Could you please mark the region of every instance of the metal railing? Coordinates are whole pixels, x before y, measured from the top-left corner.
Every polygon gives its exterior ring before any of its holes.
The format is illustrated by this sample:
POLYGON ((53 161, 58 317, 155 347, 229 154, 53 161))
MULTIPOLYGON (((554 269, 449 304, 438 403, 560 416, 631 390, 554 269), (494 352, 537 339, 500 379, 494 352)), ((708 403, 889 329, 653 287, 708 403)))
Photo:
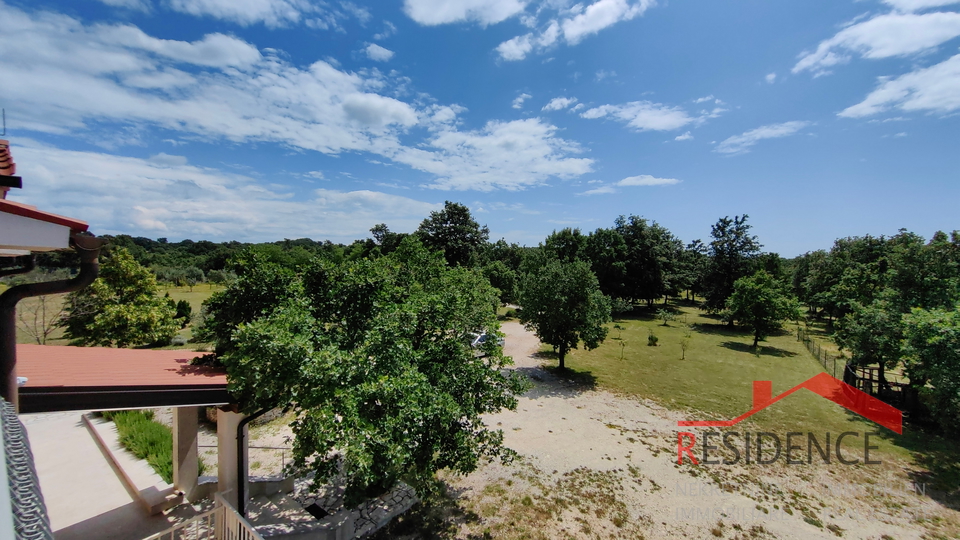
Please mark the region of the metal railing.
MULTIPOLYGON (((285 452, 291 450, 291 447, 260 446, 252 446, 248 446, 249 449, 262 450, 281 450, 281 472, 285 467, 285 452)), ((218 445, 198 445, 198 448, 218 448, 218 445)))
POLYGON ((242 517, 236 511, 219 493, 214 493, 215 507, 171 528, 151 536, 143 540, 263 540, 262 536, 254 530, 250 524, 242 517))

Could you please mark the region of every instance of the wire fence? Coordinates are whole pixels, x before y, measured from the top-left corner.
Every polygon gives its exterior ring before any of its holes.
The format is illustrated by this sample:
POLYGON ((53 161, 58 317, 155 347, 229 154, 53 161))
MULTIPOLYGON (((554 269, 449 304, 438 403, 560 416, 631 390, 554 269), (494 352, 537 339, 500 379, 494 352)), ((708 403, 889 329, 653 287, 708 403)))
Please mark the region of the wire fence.
POLYGON ((819 341, 811 337, 806 328, 798 327, 797 334, 798 341, 802 341, 806 347, 823 367, 827 373, 831 374, 835 378, 843 380, 844 371, 846 364, 846 359, 839 355, 831 353, 824 349, 819 341))

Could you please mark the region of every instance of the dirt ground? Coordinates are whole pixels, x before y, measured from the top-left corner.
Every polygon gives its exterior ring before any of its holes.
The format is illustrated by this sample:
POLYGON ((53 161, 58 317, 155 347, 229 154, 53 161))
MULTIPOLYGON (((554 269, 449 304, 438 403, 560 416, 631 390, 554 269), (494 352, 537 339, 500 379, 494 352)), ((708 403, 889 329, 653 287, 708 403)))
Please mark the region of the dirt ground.
POLYGON ((514 358, 514 368, 531 378, 535 386, 519 399, 518 409, 488 416, 487 425, 504 430, 506 446, 517 451, 522 457, 508 466, 494 462, 465 477, 447 478, 451 498, 445 508, 434 507, 435 516, 406 516, 387 533, 410 538, 433 536, 456 538, 828 538, 897 539, 955 537, 958 513, 913 490, 899 463, 880 468, 755 466, 751 467, 677 465, 676 439, 680 414, 632 397, 620 396, 557 377, 542 365, 556 363, 538 356, 539 340, 518 323, 508 322, 501 327, 506 335, 505 353, 514 358))

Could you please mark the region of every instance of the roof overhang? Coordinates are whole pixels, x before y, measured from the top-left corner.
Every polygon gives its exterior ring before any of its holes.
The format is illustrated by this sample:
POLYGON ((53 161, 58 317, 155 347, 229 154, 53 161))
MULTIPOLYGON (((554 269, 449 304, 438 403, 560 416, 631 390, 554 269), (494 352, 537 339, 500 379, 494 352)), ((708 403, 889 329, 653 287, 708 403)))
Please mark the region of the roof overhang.
POLYGON ((31 206, 0 198, 0 256, 17 256, 39 251, 49 251, 69 248, 70 237, 73 232, 87 231, 88 227, 86 222, 38 210, 31 206))
POLYGON ((98 410, 188 406, 219 406, 235 402, 227 391, 226 373, 223 369, 206 366, 191 366, 190 359, 201 353, 182 350, 155 350, 88 347, 49 346, 22 344, 17 346, 17 375, 28 378, 25 384, 18 389, 20 413, 80 410, 98 410))

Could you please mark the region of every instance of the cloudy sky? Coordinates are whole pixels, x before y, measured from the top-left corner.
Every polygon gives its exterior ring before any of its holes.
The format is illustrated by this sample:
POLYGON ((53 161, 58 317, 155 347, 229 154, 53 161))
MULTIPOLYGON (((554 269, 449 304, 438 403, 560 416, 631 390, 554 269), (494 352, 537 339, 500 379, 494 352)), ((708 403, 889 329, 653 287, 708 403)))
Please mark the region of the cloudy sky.
POLYGON ((717 217, 747 213, 765 248, 790 256, 829 245, 839 235, 893 234, 902 226, 924 235, 960 227, 960 0, 685 1, 649 0, 400 0, 373 3, 308 0, 0 0, 0 105, 7 110, 7 135, 25 185, 10 198, 90 221, 93 232, 191 239, 263 241, 303 237, 345 242, 365 237, 376 222, 407 233, 445 200, 463 202, 497 237, 533 246, 554 229, 609 227, 618 214, 635 214, 658 221, 686 241, 706 237, 717 217))

